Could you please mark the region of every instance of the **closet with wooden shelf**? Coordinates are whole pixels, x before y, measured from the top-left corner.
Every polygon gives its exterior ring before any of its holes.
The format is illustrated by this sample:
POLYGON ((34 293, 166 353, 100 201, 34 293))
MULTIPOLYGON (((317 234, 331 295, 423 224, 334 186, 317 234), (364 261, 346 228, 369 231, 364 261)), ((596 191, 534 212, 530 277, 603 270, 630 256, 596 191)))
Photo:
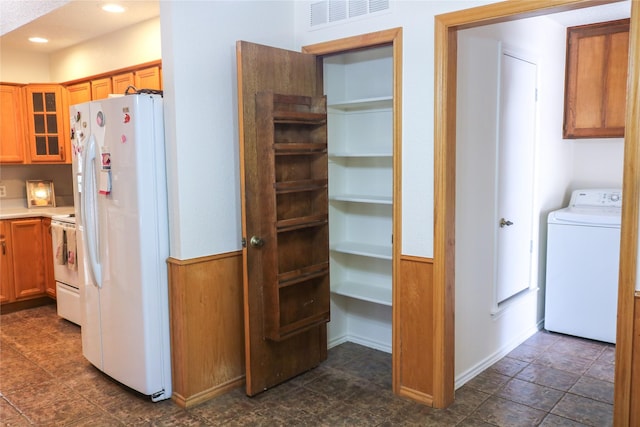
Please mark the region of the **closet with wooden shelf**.
MULTIPOLYGON (((258 140, 273 142, 260 145, 262 152, 257 154, 261 160, 258 172, 261 184, 275 189, 275 199, 268 204, 263 213, 263 235, 249 243, 260 248, 265 242, 273 242, 270 250, 264 253, 264 257, 278 257, 271 263, 277 271, 265 271, 264 302, 265 338, 280 341, 329 321, 329 302, 328 225, 327 124, 326 101, 324 97, 312 97, 275 94, 271 92, 261 92, 256 95, 256 136, 258 140)), ((264 188, 264 194, 270 193, 269 188, 264 188)))
POLYGON ((327 57, 323 61, 324 88, 327 96, 330 254, 332 308, 332 321, 329 325, 329 337, 330 345, 345 341, 352 341, 391 352, 392 261, 393 247, 393 54, 391 46, 383 46, 327 57))

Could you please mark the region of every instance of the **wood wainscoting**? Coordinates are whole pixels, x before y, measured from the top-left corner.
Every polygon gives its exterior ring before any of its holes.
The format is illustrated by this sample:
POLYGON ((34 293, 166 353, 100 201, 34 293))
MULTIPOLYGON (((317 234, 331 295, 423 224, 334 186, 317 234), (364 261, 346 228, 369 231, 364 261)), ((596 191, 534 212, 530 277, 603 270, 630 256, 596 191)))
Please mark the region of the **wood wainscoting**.
POLYGON ((400 260, 398 280, 394 286, 393 307, 393 323, 398 326, 394 327, 393 376, 393 387, 396 394, 412 399, 430 406, 434 404, 434 341, 433 337, 434 331, 433 264, 433 259, 420 257, 401 255, 400 260), (431 314, 425 316, 425 311, 431 314))
POLYGON ((190 407, 224 393, 231 389, 243 385, 245 376, 244 350, 242 259, 242 251, 186 260, 168 258, 173 393, 172 400, 182 407, 190 407))

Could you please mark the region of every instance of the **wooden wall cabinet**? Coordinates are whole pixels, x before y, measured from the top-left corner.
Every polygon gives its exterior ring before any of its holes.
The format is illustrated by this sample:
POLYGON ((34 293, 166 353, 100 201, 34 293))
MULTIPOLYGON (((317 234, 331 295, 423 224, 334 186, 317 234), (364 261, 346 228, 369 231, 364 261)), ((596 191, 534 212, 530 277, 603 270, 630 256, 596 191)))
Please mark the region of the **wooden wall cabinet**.
POLYGON ((24 163, 25 159, 24 147, 25 135, 25 120, 23 90, 21 86, 15 85, 8 85, 2 84, 0 87, 0 163, 24 163))
POLYGON ((48 279, 52 274, 52 258, 47 256, 52 252, 47 250, 51 245, 51 239, 47 238, 46 229, 41 218, 26 218, 28 219, 6 220, 0 221, 0 251, 2 258, 1 263, 2 295, 0 299, 3 303, 23 300, 45 296, 47 287, 51 285, 48 279))
POLYGON ((112 81, 113 93, 118 94, 124 94, 129 86, 135 86, 134 72, 127 72, 125 73, 119 74, 112 77, 112 81))
POLYGON ((107 98, 111 94, 124 95, 129 85, 138 89, 143 89, 162 90, 162 73, 160 60, 152 62, 89 77, 71 82, 63 83, 67 90, 69 101, 68 105, 73 105, 85 102, 107 98))
POLYGON ((567 28, 567 54, 565 88, 565 112, 563 134, 564 138, 585 138, 624 137, 629 38, 629 19, 620 20, 567 28))
POLYGON ((154 66, 135 71, 135 87, 138 89, 149 89, 160 90, 162 89, 161 78, 161 70, 159 66, 154 66))
POLYGON ((97 79, 91 81, 91 100, 106 99, 109 95, 109 94, 113 93, 112 88, 112 81, 110 77, 105 78, 97 79))
POLYGON ((73 85, 67 86, 68 96, 68 105, 74 105, 86 102, 91 101, 91 82, 82 82, 73 85))
POLYGON ((66 97, 63 86, 54 84, 30 85, 25 86, 25 93, 27 105, 27 119, 28 129, 27 148, 29 152, 30 163, 69 163, 71 159, 68 142, 69 136, 67 119, 68 115, 66 97))

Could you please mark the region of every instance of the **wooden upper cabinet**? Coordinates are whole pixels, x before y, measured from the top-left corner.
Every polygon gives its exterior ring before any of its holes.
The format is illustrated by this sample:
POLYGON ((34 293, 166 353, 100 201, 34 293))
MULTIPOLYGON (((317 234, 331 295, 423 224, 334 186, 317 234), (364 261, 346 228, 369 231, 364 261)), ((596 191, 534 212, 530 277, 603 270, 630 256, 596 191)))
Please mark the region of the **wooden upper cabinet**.
POLYGON ((95 100, 107 98, 109 94, 113 93, 112 90, 112 82, 110 77, 100 79, 92 80, 91 83, 91 99, 95 100))
POLYGON ((24 150, 25 131, 24 114, 23 90, 20 86, 8 85, 0 85, 0 163, 23 163, 25 159, 24 150))
POLYGON ((73 105, 84 102, 106 98, 111 94, 115 94, 124 95, 131 85, 130 93, 134 93, 136 89, 143 89, 162 90, 162 73, 160 60, 151 62, 132 67, 112 71, 112 72, 87 77, 81 81, 76 80, 71 82, 63 83, 67 88, 69 99, 69 105, 73 105))
POLYGON ((124 94, 128 87, 135 85, 134 76, 134 72, 127 72, 125 73, 119 74, 112 77, 112 83, 113 93, 118 94, 124 94))
POLYGON ((628 62, 629 36, 629 19, 620 20, 567 28, 567 55, 565 87, 565 113, 563 134, 565 138, 585 138, 624 137, 624 131, 626 104, 626 89, 628 62))
POLYGON ((34 163, 63 163, 71 157, 66 153, 67 147, 68 134, 65 130, 67 127, 66 98, 63 94, 63 87, 59 85, 49 84, 41 85, 26 85, 28 135, 27 146, 29 151, 30 161, 34 163))
POLYGON ((86 102, 91 101, 91 82, 83 82, 68 86, 67 86, 69 105, 74 105, 86 102))
POLYGON ((162 89, 160 67, 158 66, 154 66, 135 71, 135 86, 138 90, 143 89, 149 89, 160 90, 162 89))

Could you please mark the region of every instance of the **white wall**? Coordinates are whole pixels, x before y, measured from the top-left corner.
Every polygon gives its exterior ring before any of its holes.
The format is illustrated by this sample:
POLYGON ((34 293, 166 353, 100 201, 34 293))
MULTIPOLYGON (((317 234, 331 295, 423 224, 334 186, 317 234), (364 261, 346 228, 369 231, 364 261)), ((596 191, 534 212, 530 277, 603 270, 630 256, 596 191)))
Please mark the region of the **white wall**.
POLYGON ((403 27, 403 70, 402 177, 402 254, 429 257, 433 257, 433 125, 434 99, 433 95, 434 65, 434 15, 477 6, 489 2, 459 1, 392 1, 390 12, 328 25, 318 29, 309 29, 308 1, 298 1, 296 5, 296 47, 397 27, 403 27))
POLYGON ((158 17, 129 27, 117 32, 96 38, 88 41, 50 54, 36 53, 26 53, 18 50, 6 49, 0 49, 0 81, 19 83, 33 83, 64 82, 156 60, 161 59, 160 32, 160 18, 158 17))
POLYGON ((496 313, 492 313, 495 277, 494 240, 494 228, 485 226, 492 223, 494 192, 497 86, 498 63, 501 43, 534 59, 538 66, 538 114, 536 146, 535 235, 532 277, 534 283, 543 284, 545 267, 546 214, 550 208, 560 208, 573 174, 573 152, 571 144, 562 140, 565 28, 548 19, 540 17, 461 31, 459 35, 459 95, 458 150, 456 226, 456 380, 458 387, 506 354, 536 330, 543 314, 543 293, 534 291, 517 297, 496 313))
POLYGON ((160 59, 161 55, 160 36, 160 18, 158 17, 134 25, 114 33, 108 34, 80 44, 50 54, 51 70, 51 82, 63 82, 81 78, 160 59))
MULTIPOLYGON (((456 240, 456 374, 458 386, 504 355, 530 333, 543 318, 546 257, 547 215, 551 211, 567 205, 572 189, 592 187, 622 187, 623 139, 586 139, 562 140, 566 28, 546 17, 540 17, 461 31, 460 37, 474 37, 503 42, 533 54, 538 59, 539 83, 538 129, 536 163, 536 203, 537 221, 535 234, 533 279, 537 281, 541 292, 524 295, 497 315, 490 315, 493 291, 493 262, 491 249, 482 251, 482 246, 466 240, 465 230, 473 230, 473 216, 459 212, 456 240)), ((457 195, 458 209, 464 211, 487 199, 475 193, 482 180, 479 176, 469 177, 466 193, 457 195)), ((478 96, 485 101, 495 94, 488 92, 478 96)), ((465 129, 459 127, 459 139, 464 137, 465 129)), ((488 129, 484 135, 490 139, 492 129, 488 129)), ((478 71, 474 68, 469 70, 471 77, 478 71)), ((492 85, 484 85, 482 89, 489 91, 492 85)), ((491 159, 484 159, 485 164, 491 165, 491 159)), ((479 210, 476 220, 483 218, 479 210)), ((478 158, 484 154, 480 151, 475 154, 478 158)), ((484 236, 484 241, 488 242, 491 236, 484 236)), ((475 117, 480 122, 487 119, 475 117)), ((471 133, 477 139, 478 133, 471 133)))
POLYGON ((21 83, 46 83, 51 82, 50 70, 49 55, 40 53, 31 53, 13 49, 0 48, 0 81, 4 82, 21 83))
POLYGON ((275 1, 182 1, 178 2, 161 2, 161 24, 163 69, 165 104, 165 126, 168 162, 171 239, 171 257, 185 259, 240 250, 241 243, 238 127, 236 62, 235 43, 239 39, 286 48, 293 48, 293 8, 291 2, 275 1))
POLYGON ((622 188, 622 181, 624 141, 623 138, 611 138, 607 139, 595 139, 565 140, 573 146, 573 171, 572 180, 570 184, 570 190, 585 188, 602 188, 607 187, 618 188, 622 188))

